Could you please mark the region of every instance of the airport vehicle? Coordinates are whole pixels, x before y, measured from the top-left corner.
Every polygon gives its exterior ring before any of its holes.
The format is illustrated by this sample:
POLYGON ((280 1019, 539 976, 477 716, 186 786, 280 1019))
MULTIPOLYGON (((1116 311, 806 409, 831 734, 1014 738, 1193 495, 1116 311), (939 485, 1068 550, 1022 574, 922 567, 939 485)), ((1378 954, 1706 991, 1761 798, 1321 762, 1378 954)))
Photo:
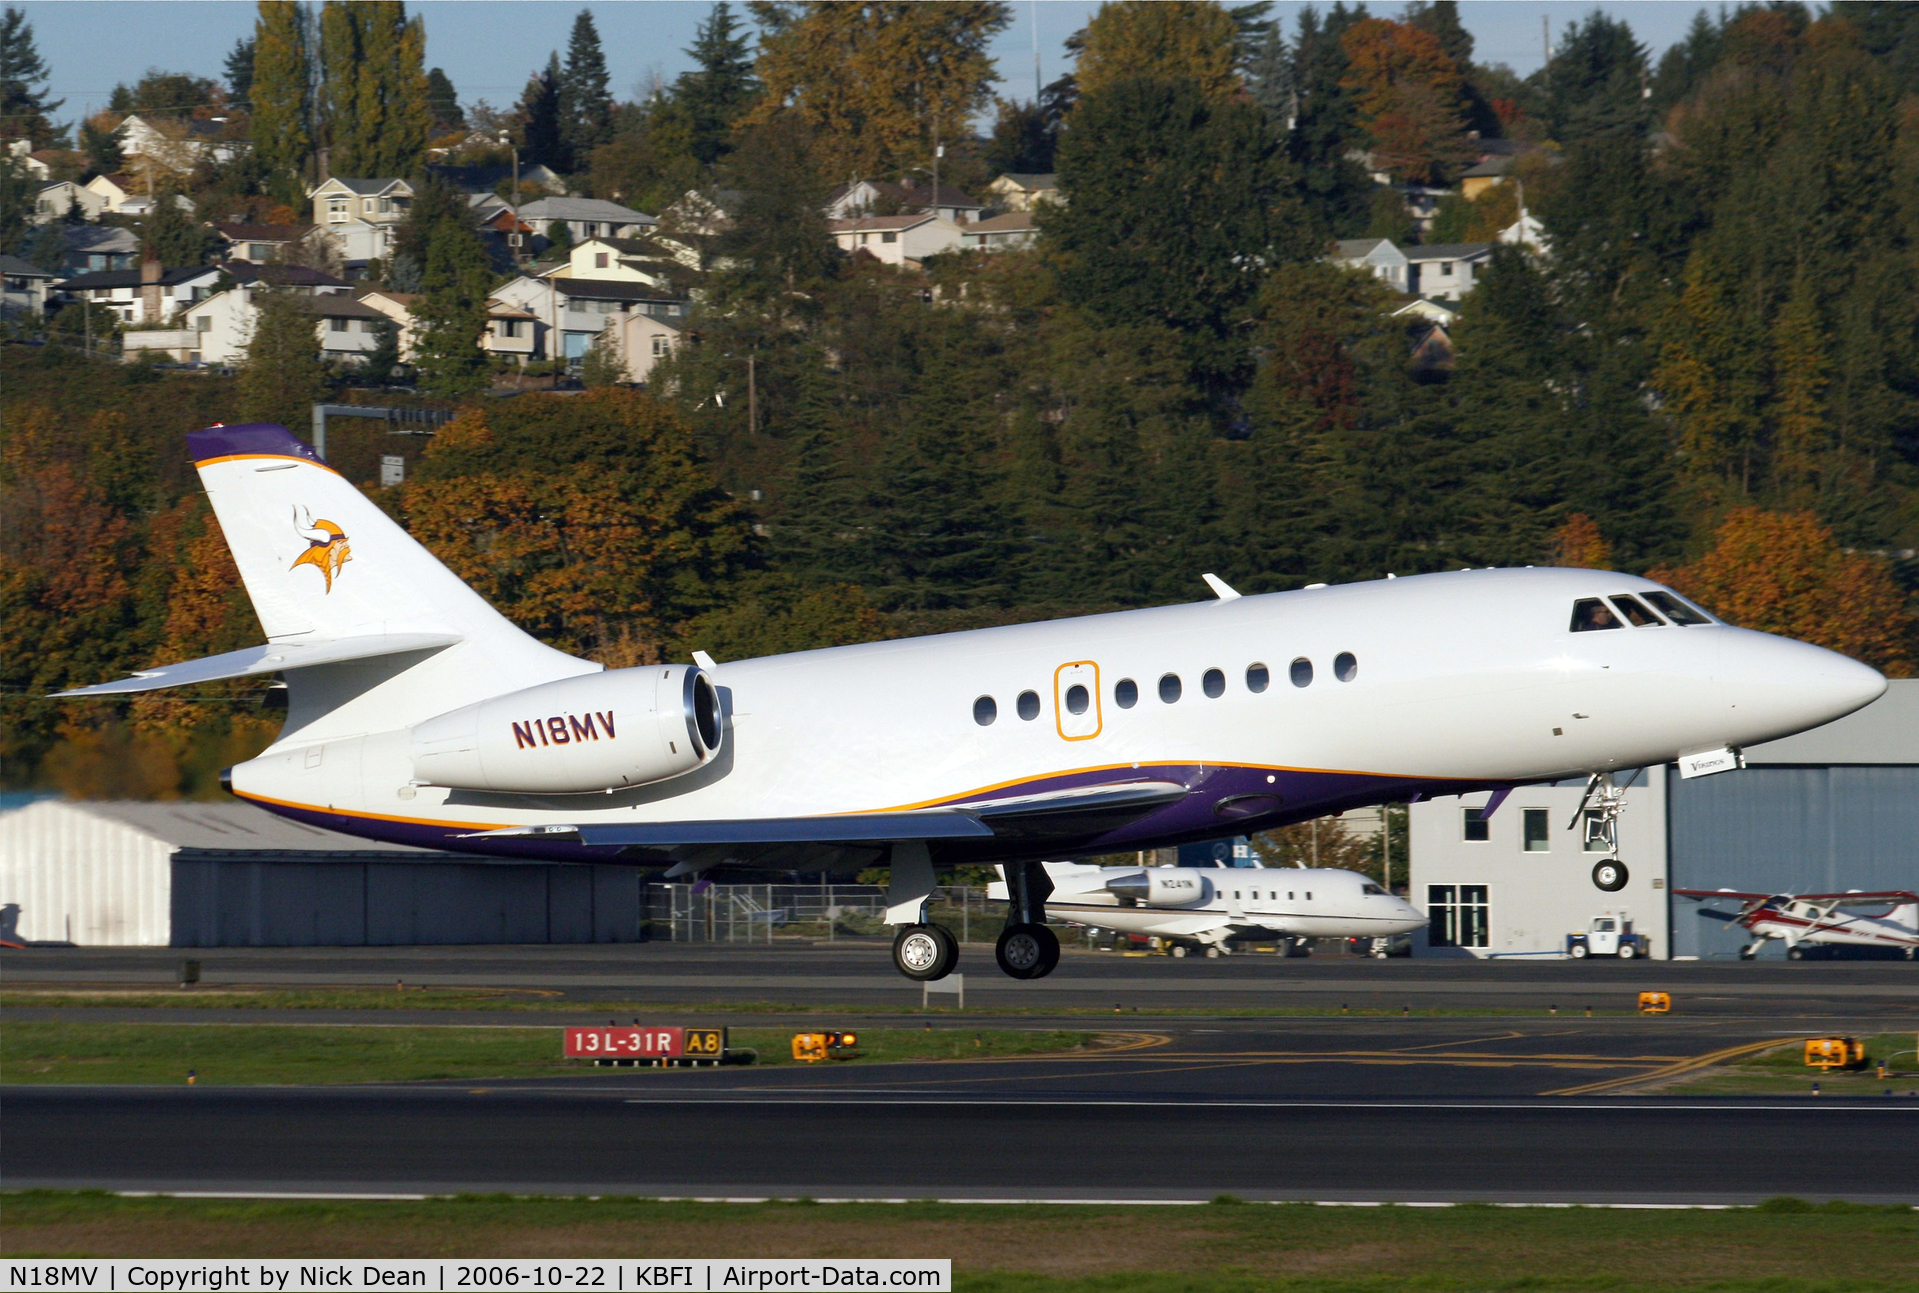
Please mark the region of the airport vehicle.
POLYGON ((284 678, 289 711, 275 743, 225 774, 230 792, 293 819, 382 840, 502 857, 629 862, 680 880, 730 866, 829 871, 889 865, 895 967, 914 980, 950 973, 958 944, 926 916, 938 869, 972 861, 1005 864, 1014 912, 995 954, 1009 975, 1035 978, 1057 963, 1057 938, 1043 925, 1051 882, 1042 863, 1236 835, 1371 804, 1610 773, 1780 737, 1839 718, 1877 698, 1887 685, 1876 670, 1808 644, 1724 625, 1649 579, 1586 569, 1467 570, 1244 597, 1211 574, 1206 602, 719 663, 697 651, 692 662, 610 670, 548 647, 511 624, 283 426, 249 423, 191 433, 188 445, 268 642, 63 695, 115 695, 226 678, 284 678))
POLYGON ((1790 960, 1804 959, 1807 947, 1848 945, 1902 950, 1906 959, 1919 959, 1919 894, 1907 891, 1824 893, 1793 895, 1738 892, 1728 889, 1708 890, 1674 889, 1676 895, 1697 900, 1732 899, 1743 904, 1737 913, 1705 912, 1745 927, 1754 939, 1739 952, 1742 959, 1752 959, 1768 939, 1784 940, 1790 960), (1850 914, 1843 909, 1866 906, 1890 908, 1878 915, 1850 914))
MULTIPOLYGON (((1059 862, 1043 863, 1051 888, 1046 907, 1050 913, 1078 925, 1156 937, 1172 945, 1175 956, 1200 948, 1213 957, 1230 953, 1234 943, 1321 937, 1387 937, 1425 926, 1427 917, 1358 872, 1326 868, 1279 868, 1115 867, 1059 862)), ((989 887, 988 898, 1007 900, 1009 886, 1004 878, 989 887)))
POLYGON ((1584 959, 1590 956, 1612 956, 1621 959, 1645 958, 1651 955, 1651 936, 1634 932, 1631 921, 1623 916, 1603 915, 1592 918, 1587 932, 1567 934, 1566 955, 1573 959, 1584 959))

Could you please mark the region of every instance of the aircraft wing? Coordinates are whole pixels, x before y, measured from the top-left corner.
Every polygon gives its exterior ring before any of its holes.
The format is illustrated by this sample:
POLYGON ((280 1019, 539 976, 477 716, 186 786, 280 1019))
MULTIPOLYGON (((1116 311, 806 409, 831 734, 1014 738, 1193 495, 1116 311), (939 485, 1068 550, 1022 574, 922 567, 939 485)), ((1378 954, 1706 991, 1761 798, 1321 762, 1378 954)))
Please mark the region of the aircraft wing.
POLYGON ((185 662, 136 671, 132 678, 53 694, 56 698, 128 694, 203 682, 262 675, 311 666, 346 662, 407 652, 441 649, 463 640, 458 634, 430 633, 399 633, 360 636, 306 644, 267 644, 185 662))
POLYGON ((1724 890, 1673 889, 1674 894, 1695 899, 1722 899, 1746 901, 1764 901, 1775 898, 1831 903, 1835 905, 1874 904, 1899 901, 1919 902, 1919 895, 1906 891, 1879 891, 1867 892, 1770 894, 1724 890))
POLYGON ((1179 783, 1142 781, 906 811, 842 815, 660 822, 556 824, 511 827, 476 833, 463 838, 552 837, 575 839, 589 847, 677 848, 702 845, 879 844, 905 840, 1022 839, 1097 835, 1182 798, 1189 792, 1179 783))

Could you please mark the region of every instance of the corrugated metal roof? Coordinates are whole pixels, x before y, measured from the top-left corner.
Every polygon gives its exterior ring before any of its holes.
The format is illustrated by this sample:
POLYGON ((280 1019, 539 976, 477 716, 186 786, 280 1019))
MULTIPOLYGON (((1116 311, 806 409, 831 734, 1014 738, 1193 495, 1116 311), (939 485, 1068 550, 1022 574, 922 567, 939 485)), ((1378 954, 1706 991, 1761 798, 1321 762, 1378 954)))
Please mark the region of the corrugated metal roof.
POLYGON ((1747 765, 1919 765, 1919 680, 1891 680, 1886 693, 1865 708, 1836 721, 1793 736, 1747 748, 1744 752, 1747 765))
POLYGON ((122 824, 181 849, 235 851, 277 851, 433 854, 437 851, 380 842, 324 830, 271 814, 249 803, 237 801, 214 802, 62 801, 60 807, 122 824))

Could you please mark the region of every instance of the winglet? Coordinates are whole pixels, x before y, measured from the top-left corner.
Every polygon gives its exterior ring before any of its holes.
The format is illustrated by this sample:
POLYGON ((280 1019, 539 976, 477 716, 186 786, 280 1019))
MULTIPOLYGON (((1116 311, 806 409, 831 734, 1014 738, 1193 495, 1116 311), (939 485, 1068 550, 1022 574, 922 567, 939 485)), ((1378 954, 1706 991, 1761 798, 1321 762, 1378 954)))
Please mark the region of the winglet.
POLYGON ((1214 574, 1208 573, 1201 576, 1220 601, 1236 600, 1241 597, 1239 593, 1214 574))

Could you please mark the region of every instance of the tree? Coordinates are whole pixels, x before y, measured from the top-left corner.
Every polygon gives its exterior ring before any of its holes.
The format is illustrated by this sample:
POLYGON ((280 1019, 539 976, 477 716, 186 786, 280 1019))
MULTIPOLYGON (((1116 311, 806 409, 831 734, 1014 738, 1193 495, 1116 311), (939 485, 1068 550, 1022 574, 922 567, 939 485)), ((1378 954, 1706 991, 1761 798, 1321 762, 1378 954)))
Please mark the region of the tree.
POLYGON ((116 85, 110 100, 110 110, 119 113, 143 112, 186 115, 198 109, 224 105, 224 95, 218 82, 210 78, 188 73, 149 68, 134 86, 116 85))
POLYGON ((231 105, 250 110, 257 36, 239 38, 224 60, 224 68, 226 75, 226 96, 231 105))
POLYGON ((1446 55, 1463 74, 1471 68, 1475 40, 1459 20, 1457 0, 1411 0, 1403 16, 1405 22, 1435 37, 1446 55))
POLYGON ((465 115, 459 104, 457 90, 441 68, 435 67, 428 72, 427 103, 435 134, 445 134, 465 129, 466 125, 465 115))
POLYGON ((1376 166, 1412 183, 1433 184, 1474 156, 1461 113, 1462 73, 1437 36, 1417 25, 1367 18, 1350 25, 1339 40, 1348 60, 1341 87, 1354 93, 1363 126, 1372 139, 1376 166))
POLYGON ((0 16, 0 139, 28 139, 34 148, 49 147, 61 141, 64 132, 53 125, 49 116, 64 104, 65 99, 48 101, 45 85, 49 73, 34 40, 33 30, 23 10, 8 5, 0 16))
POLYGON ((1648 577, 1668 584, 1733 624, 1804 640, 1852 656, 1896 676, 1909 676, 1919 655, 1915 620, 1883 559, 1842 550, 1828 527, 1810 512, 1782 513, 1746 507, 1733 509, 1714 533, 1713 545, 1699 560, 1682 568, 1649 570, 1648 577))
POLYGON ((591 10, 583 9, 577 15, 570 35, 565 66, 558 83, 558 103, 561 136, 571 169, 583 166, 590 152, 608 141, 611 131, 613 104, 608 89, 608 71, 591 10))
POLYGON ((309 298, 295 289, 256 289, 251 295, 256 317, 236 393, 241 410, 247 419, 300 427, 310 421, 310 405, 326 401, 329 384, 326 368, 319 356, 318 321, 309 298))
POLYGON ((1131 80, 1189 81, 1203 98, 1222 101, 1241 89, 1238 71, 1238 29, 1231 14, 1211 0, 1110 0, 1102 5, 1085 29, 1075 73, 1082 97, 1131 80))
POLYGON ((1611 547, 1595 522, 1583 512, 1575 512, 1568 515, 1554 535, 1551 565, 1558 567, 1610 570, 1613 560, 1611 547))
POLYGON ((204 264, 216 248, 216 238, 211 230, 193 219, 179 205, 175 191, 168 185, 155 190, 153 211, 143 220, 142 231, 143 254, 168 266, 189 267, 204 264))
POLYGON ((765 92, 745 119, 760 125, 787 111, 796 112, 809 130, 822 173, 841 179, 869 176, 893 177, 932 163, 935 140, 955 141, 970 131, 969 120, 989 102, 989 87, 997 78, 987 46, 1011 19, 1008 5, 990 0, 955 0, 937 5, 885 0, 844 4, 821 0, 798 4, 756 0, 753 8, 763 27, 755 69, 765 92))
POLYGON ((1575 21, 1566 30, 1542 74, 1547 88, 1547 120, 1553 139, 1566 146, 1590 138, 1644 132, 1648 119, 1644 91, 1647 74, 1647 55, 1625 22, 1595 9, 1583 22, 1575 21))
POLYGON ((421 18, 407 19, 403 0, 326 0, 320 17, 320 60, 324 75, 322 95, 331 172, 342 176, 401 177, 418 174, 430 130, 427 78, 424 67, 425 32, 421 18))
POLYGON ((1001 100, 991 140, 985 155, 988 168, 997 173, 1034 174, 1051 174, 1054 169, 1058 134, 1057 123, 1049 123, 1045 112, 1038 103, 1001 100))
POLYGON ((572 170, 572 160, 567 154, 563 131, 560 100, 561 67, 556 52, 550 56, 547 67, 529 80, 514 114, 519 128, 522 165, 543 164, 562 172, 572 170))
POLYGON ((622 351, 621 329, 616 321, 603 328, 594 338, 583 358, 581 369, 581 381, 589 388, 601 388, 624 384, 631 380, 622 351))
POLYGON ((725 0, 720 0, 697 30, 694 43, 686 52, 697 63, 697 70, 681 74, 663 111, 667 116, 684 122, 687 150, 704 166, 713 166, 732 149, 732 128, 752 104, 760 89, 753 72, 749 37, 725 0))
POLYGON ((487 300, 495 277, 479 237, 461 221, 442 220, 432 229, 421 281, 422 296, 414 311, 421 321, 415 360, 423 388, 442 396, 467 396, 486 390, 490 380, 486 357, 479 344, 488 322, 487 300))
POLYGON ((1286 137, 1286 147, 1308 211, 1325 238, 1359 236, 1369 224, 1372 180, 1347 154, 1365 142, 1354 93, 1345 87, 1349 65, 1340 38, 1358 16, 1337 0, 1324 21, 1311 5, 1301 10, 1293 53, 1293 128, 1286 137))
POLYGON ((86 156, 88 169, 95 174, 115 174, 125 163, 118 139, 111 129, 90 119, 80 124, 80 151, 86 156))
POLYGON ((303 184, 314 145, 313 120, 313 35, 309 9, 297 0, 260 0, 254 40, 252 103, 249 125, 256 157, 265 170, 273 190, 286 202, 303 196, 303 184))
POLYGON ((799 114, 781 114, 760 125, 744 127, 737 150, 725 160, 723 182, 740 193, 718 245, 714 289, 719 299, 751 301, 777 317, 799 304, 799 297, 816 289, 842 259, 822 212, 829 187, 811 165, 810 134, 799 114))

